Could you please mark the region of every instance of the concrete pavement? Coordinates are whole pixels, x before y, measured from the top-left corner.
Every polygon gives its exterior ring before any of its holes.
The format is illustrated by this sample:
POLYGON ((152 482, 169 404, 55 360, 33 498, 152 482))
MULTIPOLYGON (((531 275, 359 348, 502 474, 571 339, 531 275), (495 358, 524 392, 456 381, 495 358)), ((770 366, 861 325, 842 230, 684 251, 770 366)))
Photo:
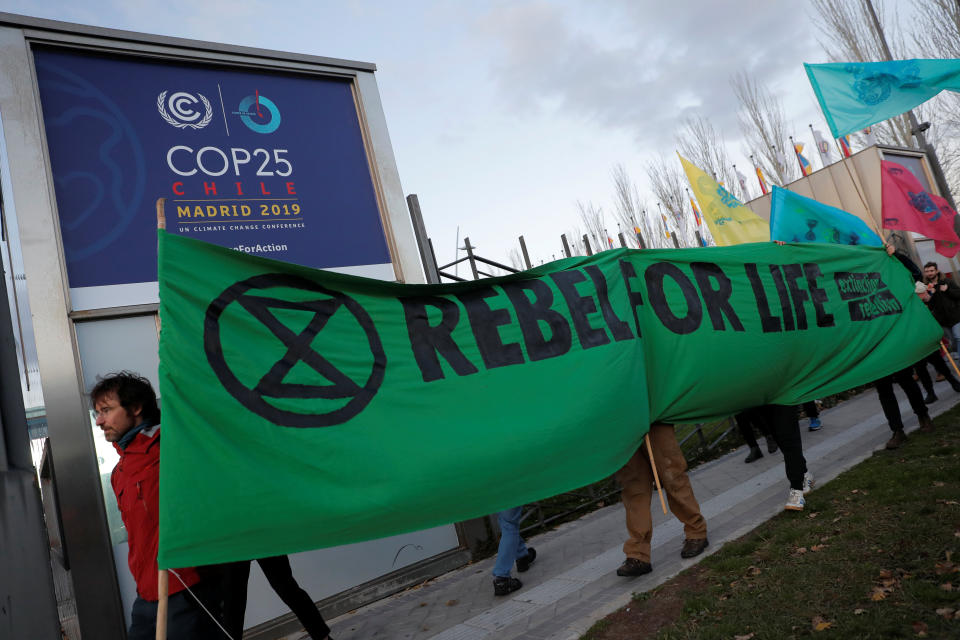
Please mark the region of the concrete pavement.
MULTIPOLYGON (((329 621, 335 640, 386 639, 395 640, 475 640, 525 638, 536 640, 576 640, 595 622, 630 601, 633 594, 651 589, 782 511, 788 489, 780 453, 768 454, 750 465, 744 463, 746 446, 691 471, 694 490, 708 523, 710 544, 705 554, 692 560, 681 560, 682 526, 672 516, 663 514, 655 497, 652 560, 654 572, 640 578, 620 578, 614 572, 624 558, 621 547, 626 534, 622 504, 606 507, 526 541, 539 550, 537 562, 521 577, 524 587, 510 596, 494 598, 492 584, 493 558, 480 561, 329 621)), ((871 390, 821 414, 824 429, 808 433, 805 419, 801 424, 808 467, 820 486, 874 453, 890 436, 875 391, 871 390)), ((945 382, 935 384, 940 400, 929 407, 932 417, 950 408, 960 399, 945 382)), ((901 392, 897 392, 908 433, 918 423, 901 392)), ((807 496, 807 510, 817 510, 817 490, 807 496)), ((287 636, 286 640, 302 640, 303 633, 287 636)))

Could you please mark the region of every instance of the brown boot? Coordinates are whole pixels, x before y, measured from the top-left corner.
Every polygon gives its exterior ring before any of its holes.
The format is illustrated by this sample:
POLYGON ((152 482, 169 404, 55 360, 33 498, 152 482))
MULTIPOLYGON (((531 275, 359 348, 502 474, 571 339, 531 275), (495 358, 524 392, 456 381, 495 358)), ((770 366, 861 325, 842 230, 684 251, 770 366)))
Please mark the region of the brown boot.
POLYGON ((892 436, 887 442, 885 446, 887 450, 893 450, 899 448, 907 439, 906 435, 902 429, 893 432, 892 436))
POLYGON ((918 431, 922 433, 931 433, 935 430, 931 418, 928 416, 924 416, 919 418, 919 427, 918 431))
POLYGON ((630 577, 644 575, 652 571, 652 567, 649 562, 645 562, 636 558, 627 557, 620 567, 617 569, 616 574, 622 577, 630 577))

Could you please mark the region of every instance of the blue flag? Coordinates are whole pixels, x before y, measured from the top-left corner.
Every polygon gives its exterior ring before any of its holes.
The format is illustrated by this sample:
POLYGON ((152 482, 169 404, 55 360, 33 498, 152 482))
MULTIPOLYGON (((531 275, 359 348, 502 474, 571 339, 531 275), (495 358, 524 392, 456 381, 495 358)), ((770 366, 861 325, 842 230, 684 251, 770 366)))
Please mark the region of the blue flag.
POLYGON ((911 59, 906 60, 854 63, 804 64, 807 74, 832 133, 837 138, 901 114, 939 94, 943 90, 960 91, 960 59, 911 59))
POLYGON ((770 215, 771 240, 789 242, 812 242, 842 244, 847 245, 883 246, 883 241, 863 220, 838 208, 827 205, 773 185, 770 215))

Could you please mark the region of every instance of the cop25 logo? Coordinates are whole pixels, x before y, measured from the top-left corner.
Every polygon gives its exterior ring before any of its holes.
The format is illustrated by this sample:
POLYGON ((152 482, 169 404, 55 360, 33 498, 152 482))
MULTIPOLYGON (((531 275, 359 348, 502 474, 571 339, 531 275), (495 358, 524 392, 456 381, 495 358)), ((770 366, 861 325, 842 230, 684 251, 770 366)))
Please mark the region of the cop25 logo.
POLYGON ((172 126, 181 129, 189 128, 198 129, 206 127, 212 119, 213 111, 210 101, 201 94, 193 94, 186 92, 176 92, 168 96, 168 91, 162 91, 157 98, 157 109, 163 119, 172 126))

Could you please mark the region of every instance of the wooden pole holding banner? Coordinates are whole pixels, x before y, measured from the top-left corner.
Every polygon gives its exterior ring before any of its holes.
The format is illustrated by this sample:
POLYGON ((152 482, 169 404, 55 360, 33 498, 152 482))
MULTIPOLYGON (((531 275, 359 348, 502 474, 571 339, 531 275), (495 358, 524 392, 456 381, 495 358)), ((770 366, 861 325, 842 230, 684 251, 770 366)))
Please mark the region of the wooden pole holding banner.
POLYGON ((960 378, 960 369, 958 369, 958 366, 951 356, 949 351, 944 344, 942 340, 940 342, 940 346, 943 350, 954 369, 957 374, 958 378, 960 378))
POLYGON ((157 228, 161 230, 165 230, 166 226, 165 213, 165 204, 166 198, 161 197, 157 199, 156 204, 157 228))
POLYGON ((654 460, 652 448, 648 432, 644 439, 645 439, 646 444, 650 461, 650 465, 653 473, 655 485, 656 485, 658 493, 664 514, 667 514, 667 507, 664 498, 661 484, 658 475, 657 469, 654 460))
POLYGON ((158 588, 159 598, 157 612, 156 634, 155 636, 156 640, 166 640, 167 636, 168 601, 169 581, 169 575, 167 570, 158 570, 158 588))
MULTIPOLYGON (((158 590, 159 598, 157 612, 156 635, 156 640, 166 640, 167 636, 168 599, 169 591, 169 575, 167 570, 158 570, 158 590)), ((158 198, 156 202, 157 226, 158 230, 165 230, 166 226, 165 213, 165 204, 166 198, 158 198)))

